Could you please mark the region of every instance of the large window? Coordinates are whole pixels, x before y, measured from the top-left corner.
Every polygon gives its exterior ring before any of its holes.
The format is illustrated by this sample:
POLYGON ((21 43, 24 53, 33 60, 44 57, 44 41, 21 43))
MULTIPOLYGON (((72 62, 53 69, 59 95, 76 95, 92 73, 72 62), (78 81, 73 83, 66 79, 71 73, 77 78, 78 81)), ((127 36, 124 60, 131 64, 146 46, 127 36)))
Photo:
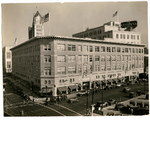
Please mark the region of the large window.
POLYGON ((101 65, 101 71, 105 71, 105 65, 101 65))
POLYGON ((121 61, 121 56, 119 54, 117 57, 117 61, 121 61))
POLYGON ((112 47, 112 52, 116 52, 116 47, 112 47))
POLYGON ((107 52, 111 52, 111 48, 109 47, 107 47, 107 52))
POLYGON ((109 65, 107 65, 107 71, 111 70, 111 66, 109 65))
POLYGON ((93 52, 93 47, 92 46, 88 47, 90 48, 90 52, 93 52))
POLYGON ((51 68, 44 68, 44 75, 51 75, 51 68))
POLYGON ((133 47, 132 49, 132 53, 135 53, 135 49, 133 47))
POLYGON ((131 60, 131 56, 129 54, 128 59, 130 62, 131 60))
POLYGON ((66 56, 57 56, 57 62, 66 62, 66 56))
POLYGON ((119 35, 117 33, 116 36, 117 40, 119 37, 119 35))
POLYGON ((65 44, 57 44, 57 50, 61 51, 65 51, 65 44))
POLYGON ((7 52, 7 59, 10 59, 11 57, 11 52, 7 52))
POLYGON ((11 68, 11 62, 7 62, 7 68, 11 68))
POLYGON ((121 70, 121 65, 119 64, 117 64, 117 69, 116 67, 117 70, 121 70))
MULTIPOLYGON (((49 50, 50 52, 51 48, 51 44, 47 44, 49 45, 44 45, 44 49, 45 51, 49 50)), ((32 46, 29 51, 32 52, 32 46)), ((37 46, 35 49, 36 52, 37 48, 37 46)))
POLYGON ((117 47, 117 52, 121 52, 121 48, 119 47, 117 47))
POLYGON ((45 56, 44 57, 44 62, 51 62, 51 56, 49 55, 45 56))
POLYGON ((138 53, 138 48, 136 48, 136 53, 138 53))
POLYGON ((82 65, 80 65, 82 64, 78 65, 78 73, 81 74, 82 72, 82 65))
POLYGON ((88 62, 88 56, 83 56, 83 58, 84 62, 88 62))
POLYGON ((99 61, 100 60, 100 56, 95 55, 97 56, 95 56, 95 61, 99 61))
POLYGON ((65 74, 66 72, 66 67, 62 66, 63 67, 58 67, 57 70, 57 74, 65 74))
POLYGON ((107 61, 111 61, 111 56, 107 56, 107 61))
POLYGON ((94 56, 90 55, 89 61, 92 62, 92 57, 94 56))
POLYGON ((116 68, 115 64, 113 65, 112 66, 112 70, 116 70, 116 68))
POLYGON ((105 60, 105 56, 101 56, 101 62, 104 62, 105 60))
POLYGON ((72 74, 76 73, 76 69, 75 66, 73 67, 68 67, 68 74, 72 74))
POLYGON ((105 47, 103 46, 101 46, 101 52, 105 52, 105 47))
POLYGON ((80 54, 78 57, 78 64, 82 62, 82 56, 80 54))
POLYGON ((78 45, 78 51, 81 52, 82 50, 82 46, 80 45, 78 45))
POLYGON ((84 45, 83 48, 83 52, 88 52, 88 46, 84 45))
POLYGON ((112 56, 112 61, 116 61, 116 56, 112 55, 111 58, 112 56))
POLYGON ((128 48, 125 48, 125 53, 128 53, 128 48))
POLYGON ((123 54, 125 50, 123 46, 122 48, 122 52, 123 54))
POLYGON ((69 44, 68 47, 68 51, 76 51, 76 46, 74 45, 69 44))
POLYGON ((97 71, 95 72, 100 71, 100 66, 99 65, 95 65, 95 71, 97 71))
POLYGON ((73 54, 72 56, 68 56, 68 62, 75 62, 75 56, 73 54))
POLYGON ((95 46, 95 52, 99 52, 99 46, 95 46))

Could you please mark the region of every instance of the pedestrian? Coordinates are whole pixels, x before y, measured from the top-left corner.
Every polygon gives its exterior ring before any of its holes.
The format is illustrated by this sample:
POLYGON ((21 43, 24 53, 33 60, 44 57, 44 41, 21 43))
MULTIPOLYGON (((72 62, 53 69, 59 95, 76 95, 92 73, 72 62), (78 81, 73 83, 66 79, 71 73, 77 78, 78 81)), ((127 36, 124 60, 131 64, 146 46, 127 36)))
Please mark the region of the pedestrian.
POLYGON ((33 105, 34 103, 34 97, 33 99, 33 105))

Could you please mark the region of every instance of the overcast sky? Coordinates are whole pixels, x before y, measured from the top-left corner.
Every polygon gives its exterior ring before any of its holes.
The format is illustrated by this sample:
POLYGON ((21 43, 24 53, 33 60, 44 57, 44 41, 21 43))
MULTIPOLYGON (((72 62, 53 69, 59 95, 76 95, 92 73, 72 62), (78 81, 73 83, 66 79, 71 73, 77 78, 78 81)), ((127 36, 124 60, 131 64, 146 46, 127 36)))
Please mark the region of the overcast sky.
POLYGON ((147 6, 147 2, 86 2, 82 3, 27 3, 21 4, 17 3, 11 4, 2 4, 2 46, 9 45, 14 45, 15 38, 18 38, 18 44, 28 40, 28 27, 32 25, 33 15, 37 10, 43 17, 50 10, 50 23, 44 23, 45 33, 46 36, 50 32, 51 35, 72 36, 72 34, 83 31, 87 27, 91 28, 100 26, 107 22, 112 21, 116 21, 116 17, 113 18, 112 15, 118 10, 118 17, 120 22, 134 20, 138 20, 138 26, 136 29, 137 32, 141 32, 142 44, 148 45, 148 35, 147 6))

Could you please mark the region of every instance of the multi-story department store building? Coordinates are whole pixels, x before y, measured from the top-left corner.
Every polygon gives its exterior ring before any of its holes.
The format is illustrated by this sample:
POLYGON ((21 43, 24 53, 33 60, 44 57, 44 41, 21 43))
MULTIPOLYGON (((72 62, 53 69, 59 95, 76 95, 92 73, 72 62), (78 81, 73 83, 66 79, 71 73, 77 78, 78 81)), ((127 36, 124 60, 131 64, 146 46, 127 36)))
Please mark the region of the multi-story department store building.
POLYGON ((103 40, 70 37, 54 36, 39 36, 32 38, 25 42, 12 48, 12 74, 20 78, 25 82, 27 82, 36 89, 43 92, 48 92, 52 91, 52 93, 55 97, 57 95, 57 91, 62 91, 68 93, 68 89, 74 90, 78 90, 78 86, 82 89, 85 84, 91 89, 93 82, 100 84, 104 82, 107 84, 120 81, 125 78, 131 79, 136 78, 143 72, 144 62, 144 45, 135 43, 131 43, 111 42, 103 40), (44 89, 48 89, 48 91, 44 89))

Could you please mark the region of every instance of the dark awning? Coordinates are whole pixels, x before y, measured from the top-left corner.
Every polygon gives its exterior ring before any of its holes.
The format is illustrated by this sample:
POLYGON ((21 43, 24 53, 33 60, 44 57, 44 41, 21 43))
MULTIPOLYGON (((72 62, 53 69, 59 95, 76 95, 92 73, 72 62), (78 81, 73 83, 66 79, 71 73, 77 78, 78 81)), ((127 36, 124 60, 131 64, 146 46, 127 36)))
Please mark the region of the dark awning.
POLYGON ((62 91, 67 91, 68 90, 66 86, 62 87, 58 87, 57 89, 61 92, 62 91))
POLYGON ((79 87, 76 85, 72 85, 68 87, 68 88, 72 90, 73 89, 77 89, 79 87))
POLYGON ((111 79, 115 82, 117 82, 117 79, 111 79))
POLYGON ((41 90, 43 94, 44 93, 50 93, 52 90, 52 88, 48 87, 46 88, 48 89, 44 88, 41 90))
POLYGON ((105 80, 100 81, 103 83, 107 83, 107 81, 105 80))
POLYGON ((112 80, 110 79, 108 79, 107 82, 112 82, 112 80))

